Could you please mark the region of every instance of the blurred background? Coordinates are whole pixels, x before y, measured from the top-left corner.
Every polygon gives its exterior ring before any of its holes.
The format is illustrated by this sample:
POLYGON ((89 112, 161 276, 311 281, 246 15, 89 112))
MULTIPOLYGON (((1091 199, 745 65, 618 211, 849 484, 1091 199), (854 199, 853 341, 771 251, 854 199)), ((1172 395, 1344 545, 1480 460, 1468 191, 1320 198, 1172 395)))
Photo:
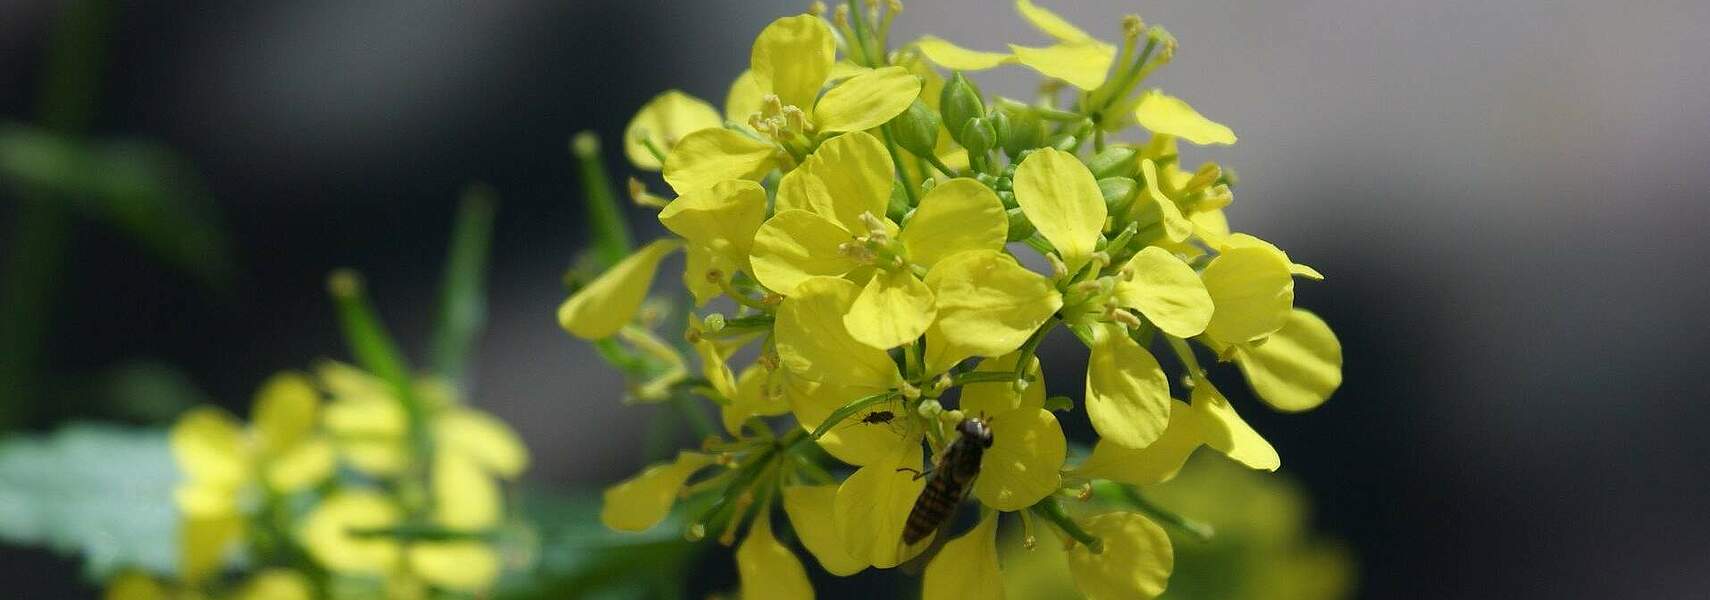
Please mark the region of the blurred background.
MULTIPOLYGON (((1710 2, 1312 0, 1283 3, 1100 0, 1045 3, 1095 34, 1116 39, 1119 15, 1136 11, 1182 40, 1176 62, 1151 80, 1239 133, 1238 146, 1190 151, 1189 162, 1212 157, 1241 172, 1232 224, 1273 241, 1329 278, 1300 284, 1298 303, 1330 321, 1344 343, 1346 384, 1322 409, 1282 416, 1243 396, 1234 400, 1284 456, 1283 471, 1304 484, 1317 530, 1344 541, 1357 557, 1360 597, 1701 597, 1710 586, 1710 486, 1705 477, 1710 425, 1710 314, 1710 197, 1710 2)), ((296 1, 152 2, 116 8, 104 36, 104 69, 85 119, 42 109, 49 41, 64 1, 8 0, 0 4, 0 122, 59 128, 130 149, 134 139, 169 148, 198 174, 211 233, 192 248, 162 251, 82 213, 36 216, 22 200, 0 204, 9 287, 39 259, 51 262, 39 312, 6 314, 9 339, 40 339, 41 352, 8 351, 9 428, 44 431, 76 417, 147 422, 161 415, 99 399, 98 387, 164 364, 212 400, 242 413, 265 375, 344 353, 323 280, 333 267, 358 267, 405 346, 422 346, 458 192, 472 180, 492 184, 501 198, 490 279, 491 325, 478 361, 480 404, 516 426, 536 455, 533 480, 597 488, 640 467, 634 444, 652 411, 618 405, 622 379, 553 323, 564 271, 586 236, 568 138, 586 128, 614 141, 636 107, 672 86, 719 104, 760 27, 804 2, 296 1), (55 230, 61 244, 31 238, 55 230)), ((898 21, 897 42, 928 32, 980 49, 1042 40, 1002 2, 916 0, 898 21)), ((88 595, 72 558, 9 546, 0 552, 7 589, 38 590, 47 597, 88 595)), ((1071 339, 1057 341, 1052 392, 1077 393, 1071 339)), ((1027 76, 1018 70, 992 73, 986 90, 1019 95, 1027 76)), ((616 175, 629 173, 612 143, 606 148, 616 175)))

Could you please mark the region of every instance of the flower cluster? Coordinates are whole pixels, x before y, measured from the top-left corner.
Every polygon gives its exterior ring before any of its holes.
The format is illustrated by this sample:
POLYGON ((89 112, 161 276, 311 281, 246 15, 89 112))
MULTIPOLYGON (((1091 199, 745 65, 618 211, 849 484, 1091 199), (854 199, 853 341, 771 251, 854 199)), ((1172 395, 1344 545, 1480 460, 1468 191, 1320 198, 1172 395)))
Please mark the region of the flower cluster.
POLYGON ((508 426, 483 412, 460 403, 452 387, 433 377, 416 381, 405 402, 390 382, 351 365, 326 361, 310 375, 288 372, 274 376, 258 391, 248 426, 217 407, 197 407, 180 418, 169 433, 172 450, 185 477, 175 492, 182 518, 179 577, 169 584, 133 574, 111 583, 109 597, 136 600, 179 596, 253 598, 379 597, 426 598, 435 592, 476 593, 491 587, 501 570, 501 559, 493 544, 494 532, 505 522, 502 483, 519 475, 527 466, 528 452, 508 426))
POLYGON ((670 199, 631 179, 631 193, 674 235, 639 248, 572 295, 557 314, 567 332, 596 342, 635 378, 634 399, 657 402, 699 395, 719 405, 726 431, 607 490, 604 522, 616 530, 644 530, 662 521, 680 497, 693 500, 687 535, 735 544, 743 598, 811 597, 803 565, 774 532, 774 508, 781 506, 795 537, 827 572, 840 575, 923 560, 925 598, 994 597, 1002 594, 996 539, 1001 514, 1016 514, 1030 547, 1041 530, 1063 539, 1076 587, 1090 598, 1151 598, 1163 592, 1172 566, 1170 542, 1134 488, 1168 480, 1199 446, 1208 446, 1253 469, 1275 470, 1280 457, 1206 377, 1200 353, 1236 364, 1260 399, 1282 412, 1314 409, 1340 384, 1341 347, 1322 319, 1293 306, 1295 278, 1322 278, 1266 241, 1230 230, 1222 210, 1233 201, 1234 173, 1213 162, 1187 167, 1178 144, 1232 145, 1235 135, 1177 98, 1141 85, 1177 51, 1173 36, 1132 16, 1121 20, 1121 47, 1104 42, 1029 0, 1016 0, 1017 11, 1049 39, 1043 45, 982 52, 929 36, 889 51, 890 25, 901 5, 855 2, 776 20, 762 30, 721 111, 685 93, 668 90, 643 106, 625 131, 624 151, 636 168, 661 171, 670 199), (911 512, 959 442, 958 423, 976 417, 989 426, 991 437, 965 490, 981 506, 973 527, 952 540, 949 524, 913 545, 903 543, 911 512), (654 331, 657 311, 641 310, 660 262, 680 248, 686 256, 683 282, 701 313, 689 319, 682 354, 654 331), (1044 337, 1063 329, 1089 351, 1081 402, 1049 394, 1036 353, 1044 337), (1031 69, 1045 78, 1033 102, 985 95, 965 74, 1010 65, 1031 69), (1082 409, 1099 436, 1084 459, 1074 460, 1056 414, 1082 409), (1183 369, 1176 393, 1154 350, 1168 351, 1183 369), (815 446, 854 470, 820 465, 815 446), (768 418, 788 414, 795 422, 778 430, 768 418), (687 368, 689 351, 699 359, 699 375, 687 368))

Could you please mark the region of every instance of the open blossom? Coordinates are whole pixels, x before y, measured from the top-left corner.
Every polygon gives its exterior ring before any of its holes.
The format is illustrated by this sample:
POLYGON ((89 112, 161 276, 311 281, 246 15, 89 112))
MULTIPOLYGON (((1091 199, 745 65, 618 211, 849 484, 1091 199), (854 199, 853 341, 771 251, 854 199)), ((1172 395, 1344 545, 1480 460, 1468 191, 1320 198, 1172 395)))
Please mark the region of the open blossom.
POLYGON ((1179 145, 1233 145, 1234 131, 1143 82, 1176 54, 1174 36, 1131 15, 1120 22, 1121 44, 1109 44, 1030 0, 1016 1, 1017 12, 1051 41, 979 51, 928 35, 894 51, 886 47, 898 3, 784 17, 762 29, 720 115, 707 103, 673 90, 647 103, 626 130, 625 151, 638 168, 659 171, 676 198, 662 198, 634 183, 637 201, 660 208, 659 221, 674 235, 646 245, 573 294, 559 310, 560 325, 575 336, 688 362, 654 338, 640 310, 665 255, 686 250, 685 284, 701 312, 688 320, 687 339, 702 367, 699 379, 675 370, 647 382, 659 397, 710 399, 720 406, 724 433, 606 490, 603 521, 615 530, 638 531, 657 526, 685 496, 699 499, 686 533, 733 545, 744 598, 811 596, 802 564, 775 529, 785 523, 820 568, 840 576, 922 560, 925 598, 1002 597, 998 530, 1019 525, 1032 546, 1040 536, 1063 542, 1073 585, 1088 598, 1151 598, 1163 593, 1174 561, 1170 542, 1139 490, 1170 479, 1202 445, 1254 470, 1276 470, 1280 456, 1210 381, 1200 361, 1232 362, 1263 402, 1286 413, 1314 409, 1340 385, 1341 348, 1325 322, 1294 305, 1294 281, 1323 276, 1261 239, 1231 230, 1223 211, 1233 200, 1234 172, 1212 162, 1185 167, 1179 145), (902 541, 929 484, 975 502, 971 530, 945 519, 912 545, 902 541), (1043 75, 1042 100, 1027 102, 984 95, 964 74, 1014 64, 1043 75), (1086 347, 1083 380, 1045 382, 1038 349, 1056 331, 1086 347), (1076 460, 1058 415, 1082 409, 1098 436, 1076 460), (976 418, 990 429, 989 445, 969 455, 960 423, 976 418), (977 458, 972 480, 933 479, 957 456, 977 458), (814 445, 841 464, 820 464, 814 445))

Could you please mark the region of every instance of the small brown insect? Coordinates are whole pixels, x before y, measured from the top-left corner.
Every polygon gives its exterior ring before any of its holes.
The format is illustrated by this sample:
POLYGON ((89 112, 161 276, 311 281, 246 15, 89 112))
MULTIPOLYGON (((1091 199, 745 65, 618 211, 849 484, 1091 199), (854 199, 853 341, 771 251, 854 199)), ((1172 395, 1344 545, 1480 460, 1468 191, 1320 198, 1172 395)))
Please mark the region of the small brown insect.
POLYGON ((946 447, 932 471, 928 473, 917 473, 916 477, 929 477, 927 484, 913 506, 903 530, 903 545, 911 546, 926 538, 948 521, 959 504, 966 498, 979 471, 984 451, 993 445, 992 432, 985 420, 970 416, 957 425, 958 437, 946 447))
POLYGON ((892 411, 886 410, 876 410, 865 415, 859 422, 865 424, 885 424, 890 423, 894 420, 895 415, 892 411))

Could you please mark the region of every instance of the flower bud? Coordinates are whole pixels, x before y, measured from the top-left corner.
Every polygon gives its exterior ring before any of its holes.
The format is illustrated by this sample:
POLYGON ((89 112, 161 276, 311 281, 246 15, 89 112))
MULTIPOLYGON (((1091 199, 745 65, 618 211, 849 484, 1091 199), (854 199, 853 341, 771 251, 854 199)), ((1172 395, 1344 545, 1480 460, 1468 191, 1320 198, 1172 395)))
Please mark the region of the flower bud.
POLYGON ((1020 160, 1019 155, 1025 151, 1042 146, 1046 133, 1044 120, 1032 111, 1019 111, 1009 115, 1009 111, 1001 111, 999 115, 1008 114, 1009 126, 1008 136, 999 136, 1003 150, 1017 164, 1020 160))
POLYGON ((1108 215, 1122 215, 1126 214, 1140 190, 1138 183, 1134 180, 1126 177, 1108 177, 1096 180, 1106 206, 1108 215))
POLYGON ((958 140, 971 156, 979 156, 984 155, 996 146, 996 135, 989 120, 982 117, 977 117, 966 122, 962 129, 958 140))
POLYGON ((996 194, 1006 209, 1013 209, 1019 206, 1018 202, 1012 190, 997 190, 996 194))
POLYGON ((985 110, 980 91, 959 72, 944 86, 940 99, 940 108, 943 124, 950 133, 957 136, 957 141, 966 147, 969 143, 960 136, 969 121, 985 116, 985 110))
POLYGON ((901 223, 908 212, 912 209, 906 192, 901 181, 893 181, 893 185, 886 211, 886 217, 893 222, 901 223))
POLYGON ((1018 241, 1026 238, 1034 233, 1035 228, 1020 208, 1011 208, 1006 210, 1006 215, 1008 219, 1008 234, 1007 241, 1018 241))
POLYGON ((911 106, 896 117, 890 123, 892 132, 898 145, 909 152, 921 157, 929 157, 934 156, 938 132, 941 122, 939 116, 921 101, 916 99, 911 106))
POLYGON ((1098 153, 1089 159, 1086 165, 1096 178, 1102 179, 1109 177, 1133 177, 1138 171, 1138 162, 1136 158, 1139 152, 1135 147, 1123 145, 1113 145, 1098 153))

